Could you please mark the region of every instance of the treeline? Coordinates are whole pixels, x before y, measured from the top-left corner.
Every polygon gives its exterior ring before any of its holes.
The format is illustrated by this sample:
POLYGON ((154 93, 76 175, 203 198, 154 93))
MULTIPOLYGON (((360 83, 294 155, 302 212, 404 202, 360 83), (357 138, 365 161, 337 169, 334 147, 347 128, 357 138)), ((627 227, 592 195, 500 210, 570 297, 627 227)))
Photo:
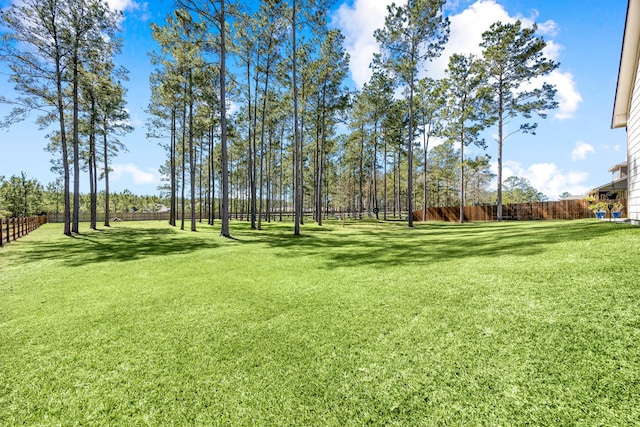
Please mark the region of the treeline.
MULTIPOLYGON (((511 202, 517 198, 503 193, 501 146, 506 136, 501 129, 517 117, 528 119, 555 107, 554 90, 549 84, 527 85, 533 79, 544 76, 558 66, 541 55, 546 43, 532 29, 516 24, 495 23, 483 37, 483 57, 452 55, 444 80, 421 78, 431 60, 439 55, 448 39, 448 21, 442 12, 443 1, 408 1, 406 6, 390 6, 385 26, 374 33, 381 47, 372 64, 372 79, 357 92, 345 85, 350 60, 341 31, 328 27, 329 1, 257 2, 254 9, 234 3, 228 14, 227 44, 221 45, 220 7, 212 2, 182 1, 162 25, 151 26, 159 48, 151 54, 156 68, 151 78, 153 96, 148 109, 152 116, 148 124, 149 133, 167 150, 167 161, 163 168, 172 212, 186 211, 184 204, 204 197, 211 216, 219 207, 215 203, 221 192, 230 197, 229 211, 245 210, 253 228, 259 229, 264 218, 276 210, 293 210, 296 221, 303 222, 302 211, 311 212, 319 224, 331 212, 354 212, 358 215, 394 216, 413 211, 416 206, 446 206, 511 202), (492 192, 487 185, 497 177, 491 172, 489 155, 469 156, 464 151, 471 144, 486 148, 481 131, 496 124, 499 131, 499 185, 492 192), (219 78, 222 47, 234 63, 229 74, 228 96, 236 108, 222 115, 228 118, 226 143, 221 143, 219 78), (219 185, 228 171, 227 193, 219 185)), ((534 132, 536 123, 520 123, 515 132, 534 132)))
MULTIPOLYGON (((36 179, 27 177, 26 172, 6 178, 0 175, 0 217, 25 217, 44 214, 57 214, 63 211, 63 188, 61 178, 44 186, 36 179)), ((122 191, 110 193, 108 199, 105 191, 98 191, 96 195, 80 194, 79 201, 79 213, 92 213, 91 207, 95 200, 97 207, 97 214, 145 212, 160 212, 166 210, 170 202, 170 197, 166 195, 137 195, 126 189, 122 191)), ((518 177, 509 177, 502 186, 505 204, 545 201, 547 197, 531 186, 526 179, 518 177)), ((177 215, 184 221, 187 214, 196 213, 200 219, 212 214, 205 209, 213 205, 219 214, 221 199, 215 199, 211 204, 200 190, 194 204, 189 200, 185 200, 185 210, 178 209, 177 215)), ((491 204, 485 200, 494 200, 496 194, 483 189, 487 185, 480 178, 488 178, 490 175, 470 174, 467 180, 470 184, 469 193, 473 205, 491 204)), ((291 220, 292 205, 288 200, 274 198, 265 210, 263 219, 270 221, 291 220)), ((249 198, 235 191, 230 199, 230 218, 243 220, 251 218, 249 198)), ((442 191, 442 200, 436 198, 429 206, 436 207, 449 206, 457 188, 450 186, 448 191, 442 191)), ((348 214, 362 218, 364 213, 344 207, 330 207, 323 214, 348 214)), ((390 206, 388 212, 380 210, 381 215, 397 218, 403 211, 396 206, 390 206)), ((364 216, 371 217, 376 214, 371 204, 367 203, 367 208, 364 216)), ((305 208, 304 212, 313 212, 311 205, 305 208)), ((433 171, 434 175, 439 175, 442 171, 433 171)), ((373 189, 371 185, 367 185, 367 190, 373 189)))
MULTIPOLYGON (((443 80, 424 78, 429 62, 440 55, 448 40, 449 22, 444 13, 444 0, 408 0, 404 6, 390 5, 384 26, 373 33, 380 47, 371 64, 372 76, 360 91, 345 86, 350 61, 340 30, 328 26, 332 0, 307 0, 243 2, 219 0, 179 0, 162 25, 151 24, 158 47, 151 55, 154 68, 150 78, 152 95, 148 108, 148 135, 166 149, 167 161, 162 167, 172 226, 179 217, 184 228, 185 212, 191 212, 191 229, 195 231, 196 202, 200 200, 212 223, 216 210, 222 219, 221 235, 229 237, 229 211, 246 210, 252 227, 258 229, 267 212, 290 210, 294 213, 294 234, 299 234, 304 211, 311 211, 319 224, 330 211, 352 211, 359 215, 413 212, 416 206, 461 206, 468 204, 497 203, 499 220, 503 201, 502 170, 502 143, 515 132, 534 132, 537 124, 529 120, 555 107, 555 88, 539 80, 558 66, 543 56, 544 40, 519 22, 512 24, 495 23, 483 36, 481 57, 452 55, 443 80), (493 195, 487 188, 492 179, 489 155, 470 157, 464 151, 471 144, 486 148, 482 131, 494 125, 498 136, 498 185, 493 195), (517 118, 511 126, 509 135, 502 130, 517 118)), ((115 34, 117 18, 101 0, 60 1, 26 0, 3 14, 4 23, 12 32, 3 36, 8 43, 3 55, 16 74, 28 65, 19 49, 42 43, 25 32, 43 32, 47 44, 32 58, 45 64, 49 74, 32 76, 21 83, 55 88, 38 97, 41 105, 51 107, 50 120, 59 120, 60 129, 51 140, 59 148, 64 181, 65 225, 69 206, 79 207, 78 176, 82 164, 90 170, 92 209, 97 209, 99 170, 107 183, 105 209, 109 210, 108 160, 117 148, 117 134, 127 130, 122 91, 111 59, 120 46, 115 34), (73 163, 74 202, 69 201, 69 160, 73 163), (104 152, 100 155, 93 144, 103 137, 104 152), (52 28, 67 35, 51 41, 52 28), (96 56, 93 42, 105 53, 96 56), (68 133, 73 144, 69 152, 66 142, 68 133)), ((25 97, 12 117, 19 118, 29 107, 25 97)), ((75 222, 69 232, 78 232, 75 222)))
MULTIPOLYGON (((56 214, 64 212, 64 190, 61 178, 44 186, 36 178, 28 178, 24 171, 20 175, 16 175, 6 178, 0 175, 0 216, 23 217, 44 214, 56 214)), ((97 213, 105 213, 109 216, 109 212, 117 213, 138 211, 153 212, 160 210, 168 203, 167 199, 154 195, 137 195, 126 189, 120 192, 113 192, 108 195, 103 189, 95 194, 79 194, 78 201, 78 213, 92 213, 92 206, 96 206, 97 213)))

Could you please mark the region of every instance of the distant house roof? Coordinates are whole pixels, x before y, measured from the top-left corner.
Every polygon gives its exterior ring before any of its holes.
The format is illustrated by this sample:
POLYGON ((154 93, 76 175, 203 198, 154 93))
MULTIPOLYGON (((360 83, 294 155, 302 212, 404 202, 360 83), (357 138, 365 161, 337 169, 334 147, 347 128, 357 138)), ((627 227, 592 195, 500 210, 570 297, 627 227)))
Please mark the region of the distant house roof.
POLYGON ((591 190, 590 193, 596 192, 613 191, 621 191, 627 189, 627 177, 625 177, 602 185, 591 190))
POLYGON ((640 14, 640 0, 629 0, 628 5, 624 32, 617 85, 612 120, 611 128, 618 128, 626 126, 630 109, 631 100, 637 69, 640 50, 640 19, 636 19, 640 14))
MULTIPOLYGON (((600 192, 617 191, 626 191, 628 184, 626 172, 621 174, 613 177, 612 181, 599 186, 590 190, 588 194, 592 194, 600 192)), ((627 167, 627 162, 625 161, 615 165, 609 169, 609 172, 615 172, 623 169, 627 167)))
POLYGON ((562 199, 560 200, 581 200, 585 198, 585 195, 569 195, 565 197, 560 198, 562 199))
POLYGON ((611 167, 608 171, 609 172, 614 172, 620 169, 626 168, 627 166, 627 161, 625 161, 611 167))

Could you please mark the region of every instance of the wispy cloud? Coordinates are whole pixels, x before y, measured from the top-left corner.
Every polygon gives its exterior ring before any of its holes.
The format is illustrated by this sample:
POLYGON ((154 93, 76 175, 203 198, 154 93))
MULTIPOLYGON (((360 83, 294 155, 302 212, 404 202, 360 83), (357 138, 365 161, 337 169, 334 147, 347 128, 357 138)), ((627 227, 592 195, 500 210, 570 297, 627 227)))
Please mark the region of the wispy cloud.
MULTIPOLYGON (((370 79, 372 72, 369 66, 375 53, 380 50, 374 36, 375 30, 383 27, 388 7, 394 0, 355 0, 351 7, 346 3, 342 4, 333 15, 332 24, 341 29, 345 37, 345 47, 351 58, 350 65, 351 77, 359 89, 370 79)), ((404 4, 406 0, 396 1, 397 5, 404 4)))
POLYGON ((578 141, 572 151, 572 159, 574 162, 580 160, 585 160, 588 154, 595 154, 595 150, 594 146, 590 144, 583 141, 578 141))
POLYGON ((157 169, 153 168, 149 168, 145 171, 141 170, 138 166, 132 163, 125 164, 114 164, 112 167, 112 172, 110 176, 112 180, 117 181, 122 180, 125 176, 129 176, 132 179, 133 183, 138 185, 149 184, 160 184, 161 180, 161 175, 157 169))
POLYGON ((146 3, 142 3, 131 0, 107 0, 109 7, 113 10, 127 11, 132 11, 137 10, 143 7, 146 7, 146 3))
POLYGON ((143 21, 147 21, 149 17, 148 8, 148 2, 140 2, 133 0, 107 0, 110 9, 125 12, 132 12, 137 14, 139 19, 143 21))

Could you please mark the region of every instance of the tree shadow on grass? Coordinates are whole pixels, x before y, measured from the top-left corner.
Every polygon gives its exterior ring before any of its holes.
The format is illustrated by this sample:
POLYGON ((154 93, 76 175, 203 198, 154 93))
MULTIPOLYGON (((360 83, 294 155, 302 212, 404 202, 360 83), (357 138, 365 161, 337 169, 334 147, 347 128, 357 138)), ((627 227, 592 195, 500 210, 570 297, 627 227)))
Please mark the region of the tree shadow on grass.
POLYGON ((190 253, 201 250, 217 247, 218 243, 208 235, 191 234, 190 238, 185 238, 185 233, 172 228, 158 228, 116 227, 87 232, 70 238, 63 238, 52 240, 42 240, 32 239, 31 243, 28 248, 20 252, 20 262, 34 262, 48 259, 61 260, 68 266, 77 266, 95 263, 116 262, 128 262, 156 256, 165 256, 190 253))
POLYGON ((613 224, 607 227, 597 223, 573 222, 516 222, 510 223, 470 223, 460 224, 438 223, 421 224, 415 229, 395 227, 384 227, 363 229, 352 234, 346 233, 313 234, 309 236, 296 237, 282 233, 269 236, 264 242, 272 248, 283 249, 281 256, 318 256, 327 260, 324 268, 329 269, 368 265, 381 269, 406 265, 425 265, 430 263, 469 257, 483 257, 492 258, 510 255, 537 255, 550 249, 553 244, 569 241, 587 240, 619 231, 623 225, 613 224))
MULTIPOLYGON (((109 262, 127 262, 151 257, 187 254, 233 244, 252 246, 259 245, 271 251, 277 256, 285 257, 295 262, 296 256, 319 257, 324 268, 331 269, 355 266, 369 266, 380 269, 402 266, 422 265, 467 257, 499 257, 507 255, 535 255, 550 249, 552 244, 570 241, 591 239, 616 232, 625 227, 640 236, 640 228, 621 225, 573 221, 575 222, 552 222, 467 223, 463 224, 437 223, 419 224, 414 230, 401 223, 365 224, 351 224, 346 227, 336 223, 321 227, 311 224, 303 228, 301 236, 294 236, 289 228, 282 224, 268 226, 262 231, 250 230, 247 224, 235 222, 233 232, 235 240, 220 239, 216 228, 202 226, 197 234, 165 226, 137 226, 115 227, 98 231, 90 231, 72 238, 44 236, 40 240, 35 233, 26 248, 16 253, 16 262, 27 263, 49 259, 63 261, 68 267, 109 262)), ((258 258, 260 249, 256 249, 258 258)))

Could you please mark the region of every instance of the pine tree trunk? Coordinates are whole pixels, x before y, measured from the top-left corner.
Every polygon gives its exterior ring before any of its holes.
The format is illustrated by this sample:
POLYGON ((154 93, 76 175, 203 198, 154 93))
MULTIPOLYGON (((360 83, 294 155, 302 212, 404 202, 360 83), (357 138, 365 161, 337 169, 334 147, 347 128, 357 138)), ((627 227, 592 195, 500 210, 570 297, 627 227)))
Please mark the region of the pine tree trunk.
POLYGON ((499 92, 498 97, 499 101, 498 116, 498 156, 497 161, 498 165, 497 178, 497 198, 496 202, 497 206, 497 221, 503 221, 502 190, 503 154, 503 113, 504 109, 503 104, 503 94, 502 92, 503 88, 502 84, 499 84, 499 92))
POLYGON ((95 99, 92 95, 91 100, 91 105, 89 137, 89 162, 88 167, 89 171, 90 191, 90 228, 94 230, 97 228, 97 184, 96 151, 96 119, 95 121, 96 112, 95 99))
POLYGON ((387 218, 387 180, 388 176, 387 165, 387 155, 388 157, 387 148, 387 142, 385 137, 384 139, 384 170, 383 193, 383 210, 384 208, 383 218, 386 222, 387 218))
POLYGON ((176 158, 177 153, 176 140, 176 111, 175 107, 171 107, 170 154, 170 189, 171 193, 170 198, 170 213, 169 224, 172 226, 176 226, 177 214, 177 181, 176 158))
POLYGON ((464 164, 464 148, 465 144, 464 135, 464 131, 462 131, 460 137, 461 142, 460 153, 460 193, 459 222, 463 224, 465 220, 464 216, 465 194, 464 164))
POLYGON ((109 166, 107 128, 107 122, 106 117, 103 121, 103 144, 104 168, 105 190, 105 213, 104 226, 109 228, 110 224, 110 200, 109 177, 109 166))
POLYGON ((226 55, 226 46, 225 42, 226 38, 225 11, 225 0, 220 0, 220 24, 221 40, 220 47, 221 51, 220 56, 220 111, 221 143, 222 191, 221 230, 221 236, 229 238, 231 237, 229 229, 229 217, 228 182, 227 149, 227 134, 226 111, 226 81, 225 77, 226 71, 225 61, 226 55))
POLYGON ((187 137, 186 132, 186 105, 183 106, 182 127, 182 133, 181 156, 181 200, 180 202, 181 206, 181 210, 180 214, 181 224, 180 229, 184 231, 185 219, 185 201, 186 179, 186 141, 187 137))
POLYGON ((363 218, 364 205, 363 200, 363 190, 364 168, 363 164, 364 158, 364 124, 361 124, 361 136, 359 156, 359 197, 358 216, 359 220, 363 218))
POLYGON ((407 200, 408 214, 408 226, 413 228, 413 205, 412 201, 413 195, 413 125, 414 95, 413 97, 414 89, 413 73, 410 83, 409 110, 409 126, 407 143, 408 171, 407 195, 408 201, 407 200))
POLYGON ((298 102, 297 79, 297 42, 296 38, 297 26, 297 0, 292 0, 292 74, 294 121, 294 235, 300 235, 300 225, 302 221, 302 173, 301 144, 301 140, 298 125, 298 102))
POLYGON ((193 93, 191 79, 191 72, 189 72, 189 135, 188 137, 189 141, 188 145, 189 151, 190 186, 190 211, 191 226, 190 231, 195 232, 196 230, 196 194, 195 190, 196 178, 196 170, 193 139, 194 141, 193 118, 193 93))
POLYGON ((74 46, 73 65, 73 78, 72 85, 73 107, 73 158, 74 180, 73 205, 72 233, 79 233, 80 193, 80 170, 79 135, 79 89, 78 82, 79 78, 78 65, 78 47, 74 46))

